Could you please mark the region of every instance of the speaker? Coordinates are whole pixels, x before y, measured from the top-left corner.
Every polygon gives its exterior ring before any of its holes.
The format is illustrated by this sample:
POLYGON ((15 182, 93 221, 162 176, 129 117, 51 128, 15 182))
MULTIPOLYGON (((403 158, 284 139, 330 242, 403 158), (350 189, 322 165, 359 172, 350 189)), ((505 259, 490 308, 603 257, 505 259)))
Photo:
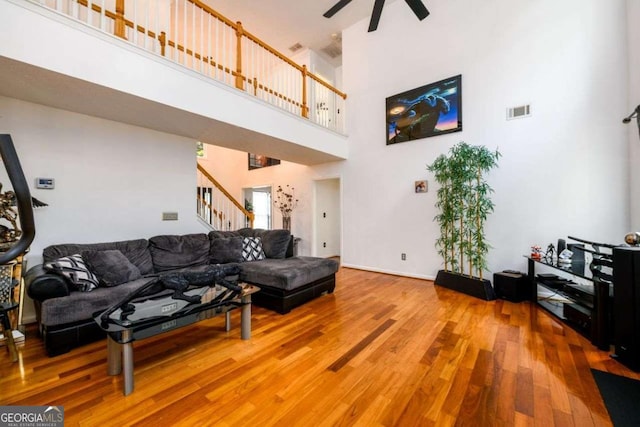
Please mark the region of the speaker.
POLYGON ((640 247, 615 247, 613 251, 613 282, 614 292, 613 305, 615 354, 611 356, 635 371, 640 371, 640 247))
POLYGON ((558 239, 557 246, 557 253, 558 255, 567 248, 566 243, 567 242, 563 239, 558 239))
POLYGON ((520 302, 529 299, 530 290, 528 284, 527 278, 523 273, 511 271, 504 271, 502 272, 494 273, 493 280, 495 292, 497 297, 503 299, 513 302, 520 302))
POLYGON ((571 243, 567 244, 567 249, 573 252, 572 258, 572 262, 579 263, 584 263, 585 261, 585 254, 584 250, 580 250, 580 249, 584 249, 585 245, 581 243, 571 243))

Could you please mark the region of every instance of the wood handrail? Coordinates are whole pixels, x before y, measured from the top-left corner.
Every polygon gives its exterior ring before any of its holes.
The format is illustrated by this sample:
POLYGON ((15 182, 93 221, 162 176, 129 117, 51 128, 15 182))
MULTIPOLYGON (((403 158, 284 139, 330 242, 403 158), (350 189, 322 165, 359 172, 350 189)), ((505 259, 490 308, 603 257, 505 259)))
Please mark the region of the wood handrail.
MULTIPOLYGON (((285 56, 250 32, 243 30, 243 35, 251 40, 280 59, 284 61, 302 73, 303 73, 303 66, 301 66, 285 56)), ((314 74, 308 71, 307 70, 306 75, 307 76, 324 86, 328 89, 336 93, 336 94, 346 100, 347 95, 323 80, 318 77, 314 74)))
POLYGON ((198 0, 187 0, 191 3, 205 11, 235 30, 237 30, 235 23, 222 15, 207 5, 203 3, 198 0))
POLYGON ((214 186, 224 194, 243 214, 249 218, 251 223, 253 223, 255 217, 254 213, 247 210, 214 178, 199 164, 197 166, 197 170, 203 174, 206 178, 214 184, 214 186))
MULTIPOLYGON (((303 67, 296 63, 256 36, 239 25, 239 23, 235 23, 220 14, 198 0, 187 0, 191 3, 222 21, 227 25, 231 27, 237 32, 239 31, 242 36, 246 37, 266 50, 278 58, 282 60, 302 73, 303 73, 303 67)), ((347 95, 318 77, 313 73, 307 72, 307 76, 335 93, 344 99, 346 99, 347 95)))
MULTIPOLYGON (((256 36, 244 29, 240 22, 234 23, 207 5, 198 0, 186 0, 191 4, 212 16, 235 31, 237 39, 236 71, 231 69, 193 50, 179 44, 167 38, 164 32, 159 34, 131 21, 125 17, 125 0, 116 0, 116 11, 110 11, 94 3, 90 3, 92 10, 114 21, 114 32, 116 36, 126 39, 125 27, 128 27, 159 41, 162 55, 164 56, 166 46, 172 47, 199 60, 204 61, 228 74, 235 77, 235 87, 244 90, 243 81, 253 86, 254 92, 259 88, 301 109, 300 114, 304 117, 309 118, 309 108, 307 104, 307 94, 308 86, 305 81, 307 77, 316 82, 343 99, 347 99, 347 95, 311 72, 304 66, 299 65, 256 36), (301 73, 303 81, 302 96, 302 101, 296 101, 261 84, 256 84, 253 79, 246 77, 242 74, 241 51, 241 37, 246 37, 254 43, 301 73)), ((77 0, 78 4, 88 8, 89 0, 77 0)))

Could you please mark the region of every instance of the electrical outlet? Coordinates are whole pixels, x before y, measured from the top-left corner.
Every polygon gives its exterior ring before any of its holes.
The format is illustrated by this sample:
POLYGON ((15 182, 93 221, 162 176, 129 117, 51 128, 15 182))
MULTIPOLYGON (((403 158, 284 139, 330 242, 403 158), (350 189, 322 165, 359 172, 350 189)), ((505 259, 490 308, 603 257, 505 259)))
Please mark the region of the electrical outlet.
POLYGON ((401 255, 401 260, 406 261, 406 255, 407 254, 403 253, 401 255))
POLYGON ((323 242, 323 247, 326 248, 326 242, 323 242))

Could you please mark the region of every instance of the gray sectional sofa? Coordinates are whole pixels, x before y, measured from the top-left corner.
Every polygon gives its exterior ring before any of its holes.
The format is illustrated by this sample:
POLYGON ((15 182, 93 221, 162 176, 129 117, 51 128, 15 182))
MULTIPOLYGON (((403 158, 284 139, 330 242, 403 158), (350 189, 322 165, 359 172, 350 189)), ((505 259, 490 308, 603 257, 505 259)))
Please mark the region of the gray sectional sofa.
POLYGON ((252 296, 253 303, 283 314, 319 295, 333 292, 338 264, 335 260, 312 257, 293 257, 292 235, 286 230, 247 229, 235 231, 202 233, 177 236, 163 235, 146 239, 90 244, 60 244, 47 247, 43 252, 43 263, 30 268, 25 275, 25 283, 28 295, 34 300, 39 328, 48 355, 53 356, 64 353, 78 346, 105 337, 104 333, 93 320, 93 315, 121 301, 136 290, 166 274, 187 271, 203 271, 213 264, 236 265, 240 267, 239 281, 258 285, 262 290, 252 296), (89 276, 83 275, 87 269, 89 276))

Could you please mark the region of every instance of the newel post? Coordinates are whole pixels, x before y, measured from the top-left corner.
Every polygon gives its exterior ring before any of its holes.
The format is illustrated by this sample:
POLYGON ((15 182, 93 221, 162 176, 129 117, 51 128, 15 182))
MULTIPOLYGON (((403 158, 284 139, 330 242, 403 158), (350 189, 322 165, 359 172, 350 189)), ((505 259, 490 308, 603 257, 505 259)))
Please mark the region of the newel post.
POLYGON ((310 117, 309 116, 309 109, 307 103, 307 69, 306 65, 302 65, 302 100, 301 115, 306 118, 310 117))
POLYGON ((116 15, 114 25, 114 35, 126 39, 126 28, 124 16, 125 12, 125 0, 116 0, 116 15))
POLYGON ((159 44, 160 42, 161 54, 163 56, 165 56, 166 52, 166 35, 165 31, 161 31, 160 35, 158 38, 159 44))
POLYGON ((242 25, 240 21, 238 21, 236 31, 237 41, 236 64, 236 88, 244 90, 244 87, 242 73, 242 51, 241 46, 242 42, 243 30, 242 25))

